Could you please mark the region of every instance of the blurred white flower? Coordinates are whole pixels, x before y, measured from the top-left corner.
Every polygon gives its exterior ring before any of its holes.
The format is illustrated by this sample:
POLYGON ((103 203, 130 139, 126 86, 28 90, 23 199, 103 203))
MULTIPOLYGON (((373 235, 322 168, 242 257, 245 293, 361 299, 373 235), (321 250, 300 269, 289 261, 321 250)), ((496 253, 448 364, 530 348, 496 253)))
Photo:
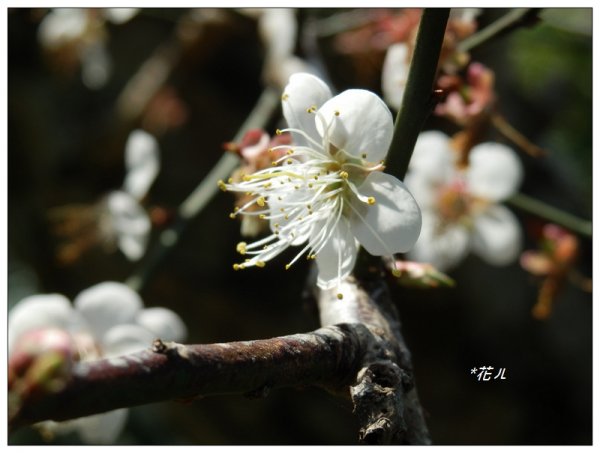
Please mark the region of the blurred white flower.
POLYGON ((86 8, 53 8, 42 20, 38 29, 38 38, 43 47, 52 52, 59 52, 74 53, 74 59, 81 63, 82 79, 83 83, 90 89, 98 89, 105 85, 112 71, 112 62, 107 50, 107 33, 105 23, 107 21, 117 24, 124 24, 139 12, 137 8, 106 8, 102 9, 86 8))
POLYGON ((391 45, 387 50, 382 69, 382 90, 385 101, 396 110, 400 109, 409 72, 411 55, 408 44, 402 42, 391 45))
POLYGON ((313 75, 300 73, 292 76, 282 95, 283 113, 290 128, 282 130, 292 134, 294 144, 277 146, 272 150, 287 149, 286 155, 275 162, 276 166, 247 175, 238 183, 220 183, 221 189, 254 194, 252 199, 232 214, 256 215, 270 221, 271 235, 252 244, 238 243, 238 252, 252 257, 233 267, 237 269, 253 266, 261 266, 291 245, 307 244, 286 267, 287 268, 303 255, 316 259, 319 270, 318 286, 326 289, 341 286, 341 282, 353 269, 360 243, 371 255, 388 256, 409 250, 417 239, 421 225, 421 216, 417 204, 402 182, 381 170, 391 142, 393 131, 392 115, 381 99, 371 92, 364 90, 348 90, 334 97, 325 83, 313 75))
POLYGON ((101 220, 100 227, 103 237, 118 244, 119 249, 124 253, 127 258, 133 261, 140 259, 145 251, 151 228, 151 221, 145 210, 140 204, 156 177, 160 167, 159 147, 156 139, 147 132, 140 130, 134 130, 130 135, 126 144, 125 157, 126 174, 122 190, 112 192, 104 199, 106 213, 101 220))
POLYGON ((517 191, 523 176, 522 166, 512 149, 502 144, 489 142, 476 145, 469 153, 468 168, 458 169, 448 136, 438 131, 429 131, 421 134, 417 141, 405 181, 417 200, 422 210, 423 224, 421 235, 415 246, 408 254, 411 260, 433 264, 437 269, 444 270, 455 266, 471 251, 492 265, 506 265, 515 260, 520 252, 522 239, 518 221, 511 211, 499 204, 517 191))
MULTIPOLYGON (((125 285, 117 282, 104 282, 82 291, 75 299, 72 306, 67 297, 57 294, 35 295, 22 300, 8 313, 8 342, 9 360, 19 353, 20 341, 31 341, 33 337, 48 342, 45 346, 50 350, 54 346, 64 348, 60 333, 70 336, 74 361, 87 361, 123 355, 149 348, 155 338, 160 338, 167 341, 183 341, 186 335, 186 327, 177 314, 165 308, 159 307, 145 309, 142 301, 138 294, 125 285), (34 336, 30 334, 44 331, 50 334, 34 336)), ((84 442, 94 444, 106 444, 114 442, 125 424, 128 409, 119 409, 114 411, 64 422, 42 422, 39 428, 55 433, 78 432, 84 442)))

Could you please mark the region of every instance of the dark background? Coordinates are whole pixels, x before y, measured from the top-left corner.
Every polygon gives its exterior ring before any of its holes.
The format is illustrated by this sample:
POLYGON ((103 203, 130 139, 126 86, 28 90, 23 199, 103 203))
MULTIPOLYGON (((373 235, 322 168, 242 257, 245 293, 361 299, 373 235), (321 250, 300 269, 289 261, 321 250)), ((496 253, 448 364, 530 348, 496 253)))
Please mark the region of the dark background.
MULTIPOLYGON (((450 274, 457 282, 457 288, 426 291, 392 287, 406 339, 413 355, 418 390, 435 444, 591 444, 592 438, 592 296, 568 283, 558 297, 550 319, 538 322, 530 315, 537 296, 537 281, 516 264, 503 268, 493 268, 472 256, 450 274), (477 382, 470 368, 489 366, 506 368, 506 381, 477 382)), ((8 11, 8 241, 9 305, 32 293, 60 292, 71 298, 87 287, 106 280, 124 281, 138 267, 118 253, 107 254, 99 247, 84 254, 74 265, 61 265, 56 258, 57 238, 51 234, 48 209, 75 203, 93 204, 105 193, 120 186, 124 175, 123 151, 128 132, 136 127, 152 128, 147 116, 125 124, 114 114, 114 103, 126 83, 158 46, 168 41, 185 10, 144 10, 124 26, 107 25, 109 50, 115 70, 107 85, 96 91, 84 87, 77 71, 67 74, 55 69, 39 45, 35 34, 44 10, 14 9, 8 11)), ((521 28, 475 50, 472 57, 495 70, 500 111, 524 134, 549 152, 545 159, 534 159, 521 153, 527 176, 521 191, 584 218, 591 218, 592 195, 591 34, 590 10, 562 10, 559 15, 575 19, 575 32, 544 22, 529 28, 521 28)), ((308 268, 303 262, 286 273, 281 266, 233 272, 240 226, 227 218, 233 204, 229 194, 220 194, 192 221, 178 246, 166 257, 141 293, 147 306, 167 306, 178 312, 188 325, 190 344, 263 338, 313 330, 319 326, 315 306, 301 297, 308 268)), ((199 40, 186 48, 166 83, 188 112, 182 125, 160 129, 161 171, 149 194, 148 204, 175 209, 222 155, 222 143, 231 140, 261 92, 261 66, 264 55, 253 20, 227 11, 228 24, 209 27, 199 40)), ((212 397, 188 403, 169 402, 131 409, 127 428, 117 440, 121 444, 355 444, 358 430, 349 404, 317 389, 277 389, 262 400, 231 396, 212 397)), ((357 73, 349 56, 336 54, 331 38, 316 42, 337 91, 357 86, 378 91, 380 55, 373 58, 371 71, 357 73)), ((45 443, 33 429, 23 429, 10 435, 9 444, 45 443)), ((582 239, 578 271, 591 277, 591 240, 582 239)), ((335 10, 300 10, 301 24, 334 14, 335 10)), ((516 212, 526 232, 534 231, 538 220, 524 212, 516 212)), ((483 26, 507 11, 485 9, 478 22, 483 26)), ((435 118, 427 126, 453 132, 456 127, 435 118)), ((75 435, 55 439, 53 443, 78 443, 75 435)), ((298 52, 314 57, 305 46, 299 44, 298 52)), ((536 240, 527 235, 526 246, 533 249, 536 240)), ((503 140, 492 131, 489 139, 503 140)))

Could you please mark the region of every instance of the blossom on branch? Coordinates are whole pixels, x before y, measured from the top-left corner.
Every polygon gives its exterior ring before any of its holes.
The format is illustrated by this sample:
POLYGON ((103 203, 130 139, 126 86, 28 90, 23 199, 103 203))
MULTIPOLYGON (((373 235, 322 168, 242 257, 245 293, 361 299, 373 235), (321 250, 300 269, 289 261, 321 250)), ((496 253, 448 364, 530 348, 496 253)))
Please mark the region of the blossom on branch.
POLYGON ((467 168, 457 166, 457 154, 452 148, 450 138, 438 131, 429 131, 421 134, 417 140, 405 183, 414 194, 423 212, 423 226, 420 237, 409 256, 412 260, 429 263, 443 271, 455 266, 471 251, 492 265, 507 265, 516 259, 521 249, 521 232, 518 221, 512 212, 499 203, 514 194, 520 185, 523 175, 522 166, 512 149, 502 144, 490 142, 478 144, 470 150, 467 168))
POLYGON ((282 97, 283 112, 289 128, 278 131, 292 133, 293 144, 276 146, 273 151, 285 150, 286 154, 274 162, 274 166, 243 177, 243 182, 218 183, 223 190, 251 194, 251 200, 231 214, 232 219, 241 214, 257 216, 269 221, 272 234, 251 244, 239 243, 237 249, 247 260, 234 266, 234 270, 255 266, 261 267, 290 246, 305 245, 286 266, 286 270, 302 256, 316 260, 319 271, 317 285, 324 289, 340 287, 341 281, 352 272, 360 244, 372 255, 390 257, 395 253, 406 252, 414 245, 421 227, 421 213, 413 197, 401 181, 382 171, 393 133, 392 115, 381 99, 370 91, 351 89, 333 97, 328 86, 317 77, 302 72, 291 77, 282 97))
MULTIPOLYGON (((8 314, 9 388, 12 397, 9 412, 18 410, 20 400, 30 397, 36 392, 57 389, 66 382, 70 365, 74 362, 116 357, 148 348, 157 337, 167 341, 182 341, 186 335, 186 328, 179 316, 170 310, 162 307, 145 308, 139 295, 125 285, 115 282, 103 282, 83 291, 74 299, 73 306, 67 298, 59 294, 34 295, 21 300, 8 314)), ((38 427, 47 433, 55 434, 77 431, 85 443, 112 443, 125 425, 128 409, 119 409, 105 413, 59 423, 53 422, 44 422, 38 427)))

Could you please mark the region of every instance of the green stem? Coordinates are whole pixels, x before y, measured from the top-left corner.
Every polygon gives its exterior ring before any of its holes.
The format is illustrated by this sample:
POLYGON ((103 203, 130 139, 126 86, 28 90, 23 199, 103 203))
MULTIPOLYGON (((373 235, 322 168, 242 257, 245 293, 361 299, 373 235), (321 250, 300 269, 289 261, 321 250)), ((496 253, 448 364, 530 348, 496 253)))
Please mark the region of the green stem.
POLYGON ((506 202, 509 204, 524 211, 528 212, 557 224, 577 233, 587 237, 592 237, 593 231, 591 221, 579 218, 552 206, 523 194, 515 194, 506 202))
MULTIPOLYGON (((158 243, 145 260, 143 264, 125 283, 133 289, 139 292, 145 285, 150 275, 167 254, 178 242, 189 221, 199 214, 218 191, 218 180, 227 179, 235 168, 239 165, 239 158, 234 154, 229 152, 224 154, 209 173, 182 203, 178 209, 177 217, 172 226, 161 233, 158 243)), ((280 97, 274 89, 268 87, 263 92, 249 116, 240 128, 233 141, 240 142, 247 131, 254 128, 263 128, 279 105, 280 97)))
POLYGON ((437 72, 438 62, 449 14, 449 8, 441 8, 431 9, 427 8, 423 11, 401 108, 397 115, 394 133, 390 147, 386 166, 388 172, 403 180, 405 176, 415 143, 425 121, 433 109, 432 93, 435 77, 437 72))
POLYGON ((529 18, 537 13, 539 9, 531 8, 517 8, 512 10, 489 25, 485 28, 472 35, 460 43, 457 47, 457 52, 466 52, 522 24, 527 23, 529 18))

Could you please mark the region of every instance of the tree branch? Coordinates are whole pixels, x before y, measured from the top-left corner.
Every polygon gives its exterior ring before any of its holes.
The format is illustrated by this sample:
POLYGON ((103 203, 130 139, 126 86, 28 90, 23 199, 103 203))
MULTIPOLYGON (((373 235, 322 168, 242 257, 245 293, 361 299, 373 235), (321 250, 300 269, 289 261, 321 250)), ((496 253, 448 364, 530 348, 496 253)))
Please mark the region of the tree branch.
POLYGON ((370 334, 369 342, 361 363, 361 368, 350 390, 360 428, 359 437, 362 442, 370 444, 399 444, 430 445, 431 441, 415 386, 410 354, 400 330, 400 321, 396 310, 392 303, 388 287, 381 277, 381 262, 363 254, 360 260, 365 260, 356 268, 366 270, 344 280, 340 288, 329 290, 315 290, 322 325, 348 323, 364 325, 370 334), (337 298, 338 291, 343 294, 343 301, 337 298))
POLYGON ((186 345, 156 340, 152 348, 125 356, 89 362, 76 362, 64 377, 64 384, 60 390, 34 395, 21 401, 21 405, 9 414, 9 426, 13 428, 49 419, 59 421, 90 415, 115 409, 174 399, 186 399, 221 394, 244 394, 251 397, 265 396, 270 389, 287 386, 317 385, 336 391, 354 380, 371 335, 362 325, 340 325, 321 328, 313 332, 261 340, 200 345, 186 345))

